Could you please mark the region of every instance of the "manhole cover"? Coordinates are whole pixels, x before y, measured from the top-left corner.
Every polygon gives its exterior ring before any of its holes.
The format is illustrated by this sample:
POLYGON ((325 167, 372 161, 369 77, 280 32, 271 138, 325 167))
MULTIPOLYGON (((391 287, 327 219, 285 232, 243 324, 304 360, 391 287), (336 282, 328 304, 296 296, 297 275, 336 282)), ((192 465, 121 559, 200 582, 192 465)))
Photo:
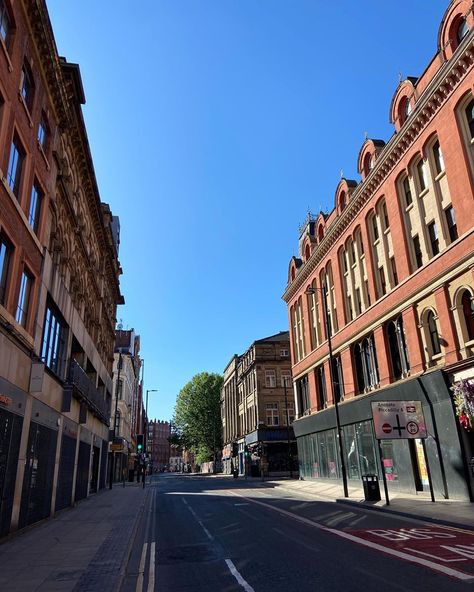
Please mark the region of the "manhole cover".
POLYGON ((210 544, 199 544, 197 545, 184 545, 157 550, 156 559, 157 564, 189 563, 200 562, 206 562, 216 560, 220 558, 220 554, 214 546, 210 544))

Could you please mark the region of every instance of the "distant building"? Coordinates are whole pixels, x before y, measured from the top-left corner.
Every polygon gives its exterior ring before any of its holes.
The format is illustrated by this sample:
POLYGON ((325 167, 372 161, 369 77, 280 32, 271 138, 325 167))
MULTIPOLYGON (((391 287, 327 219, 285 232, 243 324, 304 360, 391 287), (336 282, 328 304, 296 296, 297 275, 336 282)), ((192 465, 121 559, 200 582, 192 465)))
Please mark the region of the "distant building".
POLYGON ((230 474, 235 468, 240 474, 259 475, 285 475, 290 473, 290 459, 292 470, 297 471, 297 452, 293 430, 291 426, 295 414, 292 387, 289 334, 286 330, 266 338, 255 341, 242 356, 234 355, 224 371, 224 382, 221 391, 221 414, 223 426, 223 448, 222 455, 224 472, 230 474))
POLYGON ((114 480, 120 481, 124 476, 128 479, 128 471, 135 468, 136 456, 136 418, 140 401, 141 387, 141 373, 142 361, 140 357, 140 337, 136 335, 133 329, 129 330, 118 329, 116 332, 113 373, 113 402, 110 423, 112 431, 115 414, 115 441, 111 444, 114 468, 114 480))
POLYGON ((170 444, 169 439, 171 435, 171 427, 169 422, 154 419, 154 421, 150 421, 148 427, 148 449, 154 471, 160 471, 169 467, 170 459, 170 444))
POLYGON ((472 1, 456 0, 449 4, 438 31, 437 51, 420 76, 401 80, 394 92, 389 111, 394 133, 387 142, 366 138, 356 159, 360 182, 341 179, 336 187, 333 211, 308 217, 300 232, 298 257, 291 258, 285 294, 291 331, 292 368, 298 414, 294 426, 297 437, 301 475, 308 479, 341 480, 344 464, 349 481, 360 485, 363 473, 375 473, 387 479, 390 492, 428 492, 430 467, 435 498, 474 499, 474 415, 466 402, 455 401, 451 387, 466 379, 474 381, 474 140, 474 18, 472 1), (381 435, 382 463, 374 431, 371 403, 420 401, 428 434, 425 443, 416 435, 423 422, 385 423, 381 435), (340 410, 340 431, 336 424, 335 402, 340 410))

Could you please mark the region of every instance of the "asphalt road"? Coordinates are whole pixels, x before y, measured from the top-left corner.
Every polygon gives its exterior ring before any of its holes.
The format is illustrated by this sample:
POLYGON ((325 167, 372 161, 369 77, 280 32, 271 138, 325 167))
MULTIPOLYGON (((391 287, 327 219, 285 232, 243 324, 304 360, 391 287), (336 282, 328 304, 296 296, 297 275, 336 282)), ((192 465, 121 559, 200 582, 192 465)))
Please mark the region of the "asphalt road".
POLYGON ((148 501, 133 547, 122 592, 330 592, 342 590, 349 592, 452 592, 474 590, 474 533, 326 501, 280 487, 271 487, 258 481, 219 477, 179 476, 168 474, 155 478, 150 488, 148 501))

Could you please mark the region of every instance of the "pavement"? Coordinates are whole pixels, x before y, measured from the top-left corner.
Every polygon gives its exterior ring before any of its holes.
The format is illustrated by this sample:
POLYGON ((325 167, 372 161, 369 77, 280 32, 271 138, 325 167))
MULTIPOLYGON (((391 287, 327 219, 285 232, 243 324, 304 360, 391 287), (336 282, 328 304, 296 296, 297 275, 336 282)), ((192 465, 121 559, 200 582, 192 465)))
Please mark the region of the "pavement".
POLYGON ((12 592, 115 592, 119 590, 138 523, 149 493, 149 488, 143 489, 141 484, 131 483, 124 487, 116 484, 112 490, 105 489, 81 502, 77 506, 58 513, 55 518, 43 522, 2 540, 0 546, 0 590, 12 592))
MULTIPOLYGON (((0 541, 0 590, 11 592, 113 592, 119 591, 126 576, 125 571, 139 527, 143 520, 156 484, 161 483, 159 478, 154 486, 143 489, 140 484, 115 485, 112 490, 103 490, 83 501, 76 506, 58 513, 55 518, 40 523, 0 541)), ((382 512, 388 520, 391 514, 470 530, 474 530, 474 503, 451 500, 430 501, 429 496, 404 494, 392 495, 388 507, 383 500, 379 502, 365 502, 362 489, 349 485, 349 498, 344 498, 341 483, 281 479, 239 479, 235 481, 222 475, 201 475, 196 479, 196 486, 202 487, 205 480, 216 477, 232 486, 271 490, 279 497, 290 501, 293 493, 296 499, 318 502, 336 502, 358 506, 360 510, 382 512)), ((185 481, 195 481, 192 475, 187 475, 185 481)))

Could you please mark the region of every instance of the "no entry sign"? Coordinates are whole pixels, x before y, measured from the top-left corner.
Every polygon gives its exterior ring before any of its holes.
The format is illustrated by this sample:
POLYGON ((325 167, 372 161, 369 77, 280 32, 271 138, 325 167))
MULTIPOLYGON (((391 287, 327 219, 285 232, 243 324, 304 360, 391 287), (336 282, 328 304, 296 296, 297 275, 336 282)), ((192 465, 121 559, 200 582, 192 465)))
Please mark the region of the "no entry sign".
POLYGON ((372 410, 376 439, 399 439, 426 438, 427 434, 421 401, 388 401, 382 402, 372 402, 372 410))

